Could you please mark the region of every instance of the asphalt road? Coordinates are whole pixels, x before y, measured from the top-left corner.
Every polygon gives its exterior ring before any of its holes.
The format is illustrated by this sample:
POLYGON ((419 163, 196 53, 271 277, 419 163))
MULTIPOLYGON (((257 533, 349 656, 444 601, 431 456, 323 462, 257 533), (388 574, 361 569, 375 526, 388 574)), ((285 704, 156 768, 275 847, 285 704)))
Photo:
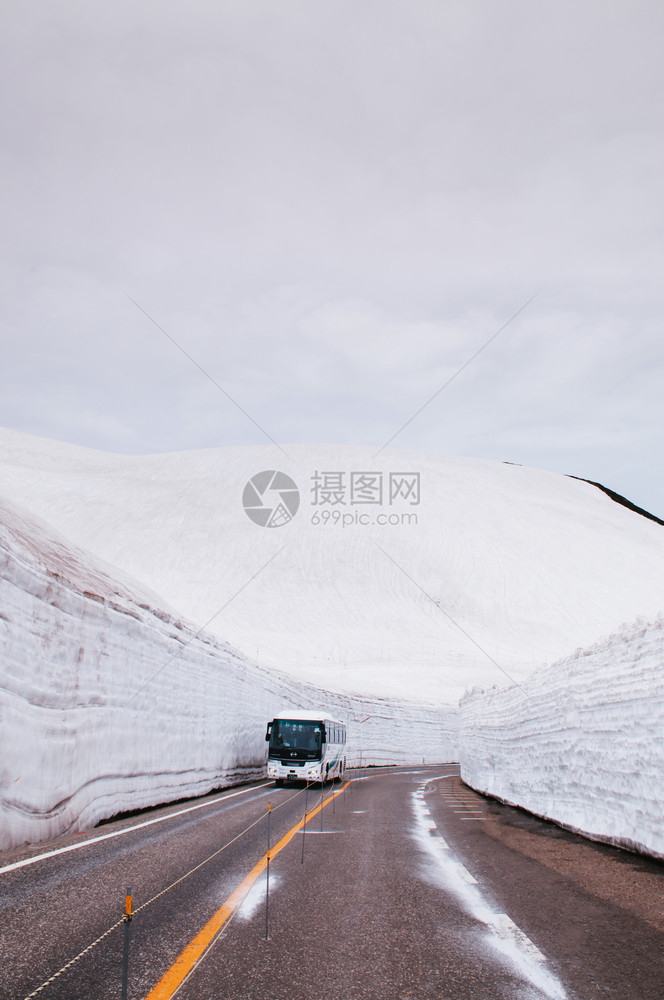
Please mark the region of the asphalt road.
POLYGON ((350 786, 326 788, 321 811, 321 791, 258 785, 126 818, 88 833, 0 856, 1 999, 22 1000, 33 995, 48 1000, 121 1000, 124 889, 131 886, 134 914, 130 927, 129 1000, 321 1000, 385 1000, 391 998, 471 1000, 565 1000, 661 1000, 664 995, 664 865, 590 842, 520 812, 482 798, 460 784, 456 766, 364 772, 350 786), (267 940, 265 855, 268 843, 268 802, 271 855, 267 940), (41 854, 49 855, 22 867, 1 870, 41 854), (305 804, 310 818, 302 833, 305 804), (48 854, 75 844, 76 850, 48 854))

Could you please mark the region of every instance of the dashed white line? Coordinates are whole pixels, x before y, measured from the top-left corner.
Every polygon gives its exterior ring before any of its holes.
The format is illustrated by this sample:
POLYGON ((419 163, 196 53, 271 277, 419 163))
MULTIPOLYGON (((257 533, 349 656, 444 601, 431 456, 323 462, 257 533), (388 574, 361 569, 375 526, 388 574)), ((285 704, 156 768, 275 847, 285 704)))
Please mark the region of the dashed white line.
POLYGON ((452 862, 453 867, 461 880, 467 884, 477 884, 477 881, 465 867, 464 865, 459 862, 452 862))
POLYGON ((532 958, 543 964, 546 960, 543 954, 507 914, 501 913, 497 913, 492 915, 489 923, 499 937, 506 941, 516 944, 531 955, 532 958))
MULTIPOLYGON (((567 1000, 567 993, 558 978, 548 969, 545 956, 507 914, 495 912, 485 899, 475 878, 451 853, 442 849, 440 843, 441 838, 432 836, 423 803, 413 795, 412 805, 415 816, 415 836, 422 850, 434 861, 444 880, 445 888, 454 895, 466 911, 487 928, 487 942, 505 958, 509 961, 515 972, 524 980, 533 985, 551 1000, 567 1000)), ((483 821, 477 817, 461 817, 460 821, 483 821)))

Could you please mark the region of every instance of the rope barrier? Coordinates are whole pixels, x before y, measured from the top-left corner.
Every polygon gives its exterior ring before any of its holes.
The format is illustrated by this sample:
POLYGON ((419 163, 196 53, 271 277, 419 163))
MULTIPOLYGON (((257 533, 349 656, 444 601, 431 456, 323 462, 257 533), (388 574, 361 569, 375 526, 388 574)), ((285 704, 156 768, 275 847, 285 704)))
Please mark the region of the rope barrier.
MULTIPOLYGON (((212 950, 225 935, 240 911, 242 904, 253 887, 252 883, 247 889, 241 900, 234 907, 232 911, 206 947, 204 952, 199 956, 186 974, 169 995, 170 1000, 177 995, 182 988, 194 974, 203 962, 210 954, 212 950)), ((325 806, 321 803, 313 809, 309 818, 313 818, 318 810, 322 810, 325 806)), ((343 792, 345 785, 332 794, 336 797, 343 792)), ((307 822, 307 816, 305 810, 303 833, 307 822)), ((289 841, 293 831, 286 835, 289 841)), ((309 782, 306 787, 297 794, 308 789, 309 782)), ((297 796, 291 796, 290 801, 297 796)))
MULTIPOLYGON (((134 916, 149 906, 192 875, 222 853, 239 840, 264 819, 268 813, 267 809, 253 822, 227 843, 189 871, 141 905, 133 910, 134 916)), ((32 992, 23 998, 23 1000, 31 1000, 35 997, 86 955, 110 934, 119 927, 125 923, 125 914, 100 936, 32 992)), ((272 810, 274 812, 286 805, 306 789, 301 789, 272 810)))

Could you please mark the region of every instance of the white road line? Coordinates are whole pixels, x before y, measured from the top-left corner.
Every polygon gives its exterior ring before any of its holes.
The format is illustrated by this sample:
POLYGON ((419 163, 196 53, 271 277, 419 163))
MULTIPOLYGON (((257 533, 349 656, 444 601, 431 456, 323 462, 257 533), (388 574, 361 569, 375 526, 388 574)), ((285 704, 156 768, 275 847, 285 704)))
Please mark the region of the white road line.
POLYGON ((506 941, 514 943, 518 945, 531 955, 538 962, 543 963, 546 961, 545 956, 513 921, 507 914, 501 913, 493 914, 489 922, 499 937, 506 941))
POLYGON ((163 822, 178 816, 222 802, 228 799, 259 790, 263 791, 260 785, 221 796, 212 800, 182 809, 175 812, 106 834, 33 856, 0 868, 0 874, 24 867, 54 856, 81 849, 92 844, 117 837, 143 828, 163 822))
MULTIPOLYGON (((422 850, 435 864, 444 888, 454 895, 465 911, 486 927, 486 941, 508 961, 516 975, 533 985, 551 1000, 567 1000, 568 996, 562 983, 548 968, 545 956, 507 914, 495 912, 472 875, 451 853, 447 854, 441 850, 440 838, 432 837, 428 829, 422 802, 412 796, 412 806, 415 818, 415 837, 422 850)), ((483 821, 475 817, 462 817, 460 821, 483 821)))
MULTIPOLYGON (((318 830, 312 830, 307 827, 306 833, 306 837, 313 835, 320 835, 341 834, 345 832, 341 830, 326 830, 322 831, 318 830)), ((299 830, 300 834, 303 835, 305 831, 299 830)))
POLYGON ((453 862, 453 866, 462 881, 468 884, 477 884, 477 881, 465 867, 464 865, 459 862, 453 862))

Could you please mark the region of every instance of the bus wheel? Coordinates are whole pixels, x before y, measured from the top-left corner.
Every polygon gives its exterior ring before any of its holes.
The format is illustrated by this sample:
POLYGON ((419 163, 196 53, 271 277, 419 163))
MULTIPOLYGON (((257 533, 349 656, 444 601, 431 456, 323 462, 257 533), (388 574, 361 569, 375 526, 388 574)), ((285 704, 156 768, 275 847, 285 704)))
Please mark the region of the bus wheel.
POLYGON ((278 787, 283 787, 284 781, 283 783, 283 779, 277 779, 279 778, 275 779, 275 786, 278 787))

